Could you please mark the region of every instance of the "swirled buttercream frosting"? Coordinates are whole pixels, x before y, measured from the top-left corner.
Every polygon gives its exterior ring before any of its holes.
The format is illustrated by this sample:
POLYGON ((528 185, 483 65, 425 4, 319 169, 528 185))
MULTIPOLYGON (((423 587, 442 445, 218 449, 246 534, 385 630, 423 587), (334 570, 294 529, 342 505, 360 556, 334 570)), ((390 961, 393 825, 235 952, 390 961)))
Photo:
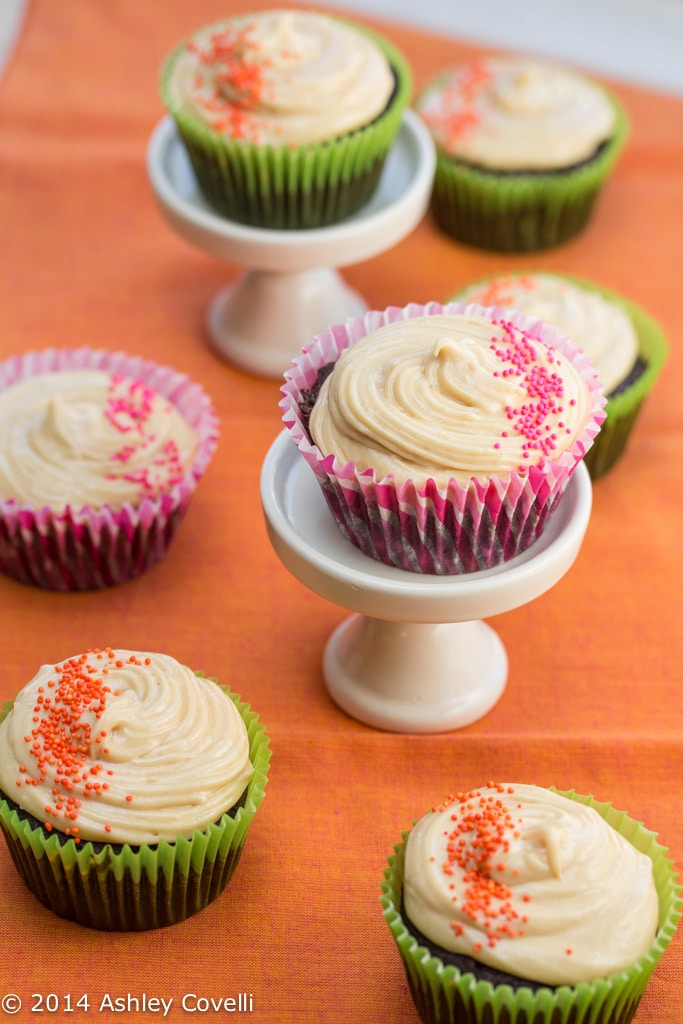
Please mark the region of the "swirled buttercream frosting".
POLYGON ((310 11, 272 10, 247 15, 207 27, 195 33, 179 54, 170 74, 168 89, 176 109, 182 109, 222 135, 261 144, 309 144, 347 134, 373 121, 386 108, 394 88, 394 77, 385 55, 369 36, 340 20, 310 11))
POLYGON ((591 358, 606 394, 610 394, 630 373, 638 356, 638 340, 632 321, 623 308, 596 292, 579 286, 566 279, 551 274, 533 273, 497 277, 483 284, 471 286, 457 297, 460 302, 474 302, 485 306, 494 305, 513 309, 557 327, 591 358))
POLYGON ((237 803, 252 776, 247 730, 236 706, 221 687, 163 654, 106 649, 94 650, 53 665, 44 665, 17 696, 9 713, 0 724, 0 788, 25 811, 48 826, 77 839, 134 844, 172 841, 204 829, 237 803))
POLYGON ((87 506, 96 510, 105 505, 117 510, 127 503, 138 505, 146 498, 156 498, 182 480, 191 463, 197 444, 195 432, 172 403, 141 381, 91 369, 54 371, 23 379, 0 393, 0 495, 4 499, 60 511, 68 506, 77 509, 87 506))
POLYGON ((470 956, 494 968, 527 980, 550 985, 573 985, 608 975, 631 965, 650 948, 658 923, 658 899, 650 860, 603 820, 593 808, 548 790, 526 785, 489 784, 484 788, 450 798, 419 821, 410 832, 406 843, 403 906, 406 917, 431 941, 446 950, 470 956))
POLYGON ((391 475, 397 483, 408 479, 420 486, 430 479, 444 487, 452 477, 465 485, 473 476, 482 481, 514 472, 526 473, 531 465, 543 467, 547 460, 558 459, 590 420, 592 399, 580 374, 563 354, 506 320, 466 314, 427 315, 386 325, 344 350, 323 386, 311 412, 310 433, 322 455, 333 454, 340 463, 354 462, 358 470, 372 469, 379 480, 391 475))
POLYGON ((614 110, 604 91, 596 84, 571 70, 537 60, 500 57, 474 61, 444 74, 425 90, 417 105, 420 114, 433 133, 437 146, 445 153, 482 168, 504 171, 547 170, 569 167, 589 159, 612 134, 616 123, 614 110))

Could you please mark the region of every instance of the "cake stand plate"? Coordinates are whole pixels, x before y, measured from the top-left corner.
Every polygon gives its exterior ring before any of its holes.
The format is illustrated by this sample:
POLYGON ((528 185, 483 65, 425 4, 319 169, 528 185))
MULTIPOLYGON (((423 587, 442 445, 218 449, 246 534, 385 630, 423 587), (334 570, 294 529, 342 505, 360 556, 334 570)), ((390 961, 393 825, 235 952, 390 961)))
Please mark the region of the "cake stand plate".
POLYGON ((583 463, 578 466, 562 499, 541 536, 530 549, 499 567, 459 576, 437 576, 418 574, 384 565, 363 554, 340 533, 313 474, 284 430, 270 447, 261 471, 261 499, 270 540, 283 565, 309 589, 354 613, 335 630, 324 649, 323 668, 324 681, 331 698, 349 715, 373 727, 396 732, 427 733, 447 731, 467 725, 486 714, 498 701, 507 681, 507 655, 499 636, 481 617, 500 614, 528 603, 555 585, 572 565, 580 549, 589 520, 592 501, 591 480, 583 463))
POLYGON ((184 240, 208 253, 241 266, 243 270, 234 283, 220 290, 208 308, 206 323, 210 344, 222 358, 259 377, 279 378, 308 341, 332 324, 363 313, 367 307, 362 297, 344 282, 337 268, 366 260, 393 247, 412 231, 422 218, 429 202, 435 166, 435 151, 429 132, 414 112, 405 111, 398 135, 388 155, 378 186, 371 200, 353 216, 338 224, 318 229, 295 231, 256 228, 234 222, 214 212, 201 195, 189 160, 171 117, 164 118, 154 130, 148 147, 147 172, 160 207, 168 223, 184 240))

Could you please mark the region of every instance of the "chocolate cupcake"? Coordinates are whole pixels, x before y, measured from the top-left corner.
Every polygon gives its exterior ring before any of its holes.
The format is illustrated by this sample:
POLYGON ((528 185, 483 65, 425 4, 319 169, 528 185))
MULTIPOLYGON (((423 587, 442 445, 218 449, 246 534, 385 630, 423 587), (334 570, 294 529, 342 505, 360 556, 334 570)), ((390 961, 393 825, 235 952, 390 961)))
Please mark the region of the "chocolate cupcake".
POLYGON ((221 215, 252 226, 275 229, 313 229, 343 220, 363 206, 372 196, 411 93, 412 81, 409 67, 400 53, 383 37, 351 22, 313 11, 279 9, 246 14, 202 28, 174 49, 163 66, 161 96, 177 127, 205 199, 221 215))
POLYGON ((84 348, 31 352, 0 364, 0 570, 22 582, 60 591, 99 589, 133 579, 157 564, 164 556, 181 523, 196 488, 215 450, 218 433, 216 415, 204 390, 183 374, 143 359, 119 353, 84 348))
POLYGON ((667 851, 644 826, 591 797, 530 786, 489 783, 479 790, 450 797, 418 821, 395 849, 382 885, 384 914, 403 961, 410 990, 423 1024, 473 1024, 492 1019, 529 1024, 581 1020, 582 1024, 624 1024, 631 1020, 651 974, 674 933, 680 914, 680 893, 667 851))
POLYGON ((540 536, 576 468, 599 430, 604 402, 599 383, 588 360, 558 331, 516 314, 506 317, 500 308, 432 303, 369 313, 319 335, 285 375, 281 405, 284 421, 295 444, 315 473, 329 507, 343 534, 365 553, 382 562, 410 571, 448 575, 488 569, 520 554, 540 536))
POLYGON ((478 248, 508 252, 536 251, 559 245, 582 231, 591 217, 597 197, 612 170, 627 136, 627 116, 614 95, 583 75, 547 62, 514 56, 478 59, 440 73, 417 98, 416 108, 433 135, 437 150, 437 166, 432 198, 432 212, 437 225, 456 240, 478 248))
POLYGON ((514 309, 556 326, 592 359, 607 396, 606 419, 585 461, 593 480, 605 474, 623 455, 641 409, 654 385, 666 359, 667 345, 663 332, 654 319, 639 306, 612 291, 580 278, 552 273, 525 271, 493 277, 470 285, 452 296, 453 301, 492 304, 514 309))
POLYGON ((54 913, 90 927, 107 930, 144 930, 173 924, 203 909, 223 891, 239 862, 248 829, 264 795, 269 759, 268 740, 255 714, 235 694, 165 655, 106 649, 71 657, 56 665, 44 665, 3 711, 0 720, 0 825, 17 870, 30 890, 54 913))

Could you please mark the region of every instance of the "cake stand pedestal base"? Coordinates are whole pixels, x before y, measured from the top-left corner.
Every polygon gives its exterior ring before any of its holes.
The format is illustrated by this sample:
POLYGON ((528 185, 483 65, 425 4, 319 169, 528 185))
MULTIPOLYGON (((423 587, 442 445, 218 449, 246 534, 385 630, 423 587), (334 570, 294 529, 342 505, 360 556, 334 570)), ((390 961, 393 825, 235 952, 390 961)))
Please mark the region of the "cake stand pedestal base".
POLYGON ((207 314, 206 325, 210 345, 220 357, 252 375, 278 378, 291 361, 293 353, 298 353, 308 341, 331 324, 365 313, 367 307, 362 298, 344 282, 340 274, 333 268, 321 267, 293 273, 250 270, 244 270, 235 283, 222 289, 210 304, 207 314))
POLYGON ((589 520, 592 501, 591 481, 585 465, 579 464, 540 538, 522 554, 494 568, 456 576, 436 576, 414 573, 380 563, 362 553, 340 533, 313 473, 285 430, 272 445, 261 470, 261 498, 269 536, 277 555, 297 579, 321 596, 355 613, 337 628, 327 642, 323 659, 324 680, 330 696, 346 713, 370 726, 396 732, 435 733, 462 727, 485 715, 502 695, 507 679, 507 656, 499 636, 481 619, 523 606, 554 586, 572 565, 580 549, 589 520))
POLYGON ((387 157, 374 195, 360 210, 342 222, 317 229, 279 230, 253 227, 232 221, 213 210, 202 196, 186 152, 170 116, 163 119, 151 135, 147 157, 148 176, 163 215, 173 230, 190 244, 242 268, 242 276, 213 299, 205 322, 211 347, 220 357, 255 376, 278 380, 307 343, 331 325, 363 313, 367 307, 361 297, 345 285, 336 269, 365 261, 394 247, 416 227, 428 207, 436 161, 434 146, 427 128, 413 111, 407 109, 387 157))
POLYGON ((324 679, 330 696, 347 714, 367 724, 388 731, 421 733, 446 730, 462 727, 482 717, 496 704, 504 689, 507 676, 507 657, 503 644, 495 631, 481 620, 458 623, 423 624, 390 622, 356 614, 346 619, 333 633, 326 646, 323 662, 324 679))

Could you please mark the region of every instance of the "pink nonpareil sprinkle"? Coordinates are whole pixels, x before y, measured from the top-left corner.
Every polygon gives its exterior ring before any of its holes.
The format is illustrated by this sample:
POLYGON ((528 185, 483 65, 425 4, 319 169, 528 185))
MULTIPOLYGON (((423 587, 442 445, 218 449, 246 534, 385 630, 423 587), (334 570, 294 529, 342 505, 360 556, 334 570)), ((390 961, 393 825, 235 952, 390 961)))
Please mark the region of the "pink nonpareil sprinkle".
MULTIPOLYGON (((108 398, 104 411, 105 418, 122 434, 134 436, 135 440, 129 440, 113 453, 110 460, 115 463, 129 464, 156 443, 157 435, 149 430, 150 422, 160 402, 164 402, 163 410, 170 414, 174 407, 142 381, 123 377, 119 375, 111 375, 108 398)), ((112 481, 123 480, 139 486, 139 499, 159 496, 183 479, 183 469, 177 444, 172 438, 163 444, 161 451, 151 461, 151 465, 131 469, 123 473, 109 472, 104 478, 112 481)))
MULTIPOLYGON (((501 376, 519 378, 520 385, 529 399, 518 407, 507 406, 505 410, 506 416, 515 432, 525 439, 522 446, 524 459, 530 459, 530 450, 539 452, 540 458, 537 464, 541 467, 546 459, 557 447, 557 435, 552 427, 562 428, 564 424, 559 418, 564 410, 561 401, 564 396, 564 383, 560 375, 538 359, 537 346, 543 344, 534 340, 522 330, 515 328, 509 321, 494 321, 503 337, 493 337, 490 346, 496 357, 504 366, 501 376)), ((554 348, 547 348, 546 358, 551 367, 557 363, 554 348)), ((507 436, 507 432, 502 432, 500 436, 507 436)), ((519 471, 524 471, 521 465, 519 471)))

